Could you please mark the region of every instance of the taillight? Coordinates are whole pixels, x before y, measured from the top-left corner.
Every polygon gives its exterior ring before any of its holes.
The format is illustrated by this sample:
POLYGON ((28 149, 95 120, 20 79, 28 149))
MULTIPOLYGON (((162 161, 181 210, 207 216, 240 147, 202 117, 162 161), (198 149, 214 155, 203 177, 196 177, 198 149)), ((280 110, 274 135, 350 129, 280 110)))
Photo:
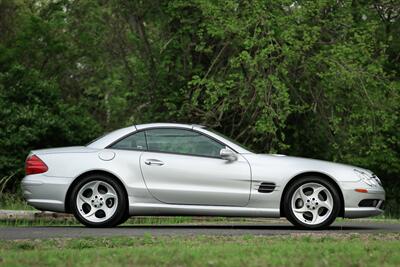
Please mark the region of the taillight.
POLYGON ((38 157, 36 155, 32 155, 28 157, 25 163, 25 171, 26 175, 43 173, 47 171, 48 169, 47 165, 38 157))

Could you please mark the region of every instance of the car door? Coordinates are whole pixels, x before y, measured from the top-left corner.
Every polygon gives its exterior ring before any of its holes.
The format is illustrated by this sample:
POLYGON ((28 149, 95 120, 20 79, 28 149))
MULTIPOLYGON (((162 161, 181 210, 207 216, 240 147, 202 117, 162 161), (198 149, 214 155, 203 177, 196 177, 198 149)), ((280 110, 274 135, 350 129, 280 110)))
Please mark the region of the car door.
POLYGON ((162 202, 172 204, 209 205, 238 206, 244 206, 249 202, 251 178, 250 167, 248 163, 239 153, 236 161, 228 161, 220 158, 219 151, 226 146, 198 132, 186 129, 172 128, 161 128, 145 130, 148 151, 143 152, 140 158, 140 164, 144 180, 149 191, 155 198, 162 202))

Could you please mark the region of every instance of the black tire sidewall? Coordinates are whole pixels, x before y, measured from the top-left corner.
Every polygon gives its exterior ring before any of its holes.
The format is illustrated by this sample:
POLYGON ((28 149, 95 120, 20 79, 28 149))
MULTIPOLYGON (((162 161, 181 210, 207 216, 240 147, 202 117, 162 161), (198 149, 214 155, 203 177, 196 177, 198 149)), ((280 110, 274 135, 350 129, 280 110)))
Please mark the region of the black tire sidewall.
POLYGON ((119 183, 115 181, 115 179, 106 175, 101 174, 95 174, 93 175, 86 176, 79 180, 72 190, 70 202, 70 206, 76 219, 83 224, 90 227, 112 227, 117 225, 121 223, 124 219, 127 213, 127 198, 124 190, 119 183), (76 200, 77 199, 79 190, 86 184, 95 180, 104 181, 112 186, 115 190, 118 198, 118 202, 116 210, 113 216, 107 220, 102 222, 91 222, 87 220, 82 216, 78 210, 79 207, 77 207, 76 200))
POLYGON ((330 182, 323 179, 319 177, 312 176, 308 176, 299 179, 290 185, 284 197, 284 211, 287 218, 294 225, 304 229, 321 229, 326 227, 332 224, 338 215, 341 207, 341 203, 339 193, 335 186, 330 182), (291 206, 291 202, 294 192, 302 185, 307 183, 317 183, 322 185, 326 187, 330 192, 332 196, 333 200, 333 209, 328 219, 321 223, 316 225, 312 225, 306 224, 301 221, 295 216, 291 206))

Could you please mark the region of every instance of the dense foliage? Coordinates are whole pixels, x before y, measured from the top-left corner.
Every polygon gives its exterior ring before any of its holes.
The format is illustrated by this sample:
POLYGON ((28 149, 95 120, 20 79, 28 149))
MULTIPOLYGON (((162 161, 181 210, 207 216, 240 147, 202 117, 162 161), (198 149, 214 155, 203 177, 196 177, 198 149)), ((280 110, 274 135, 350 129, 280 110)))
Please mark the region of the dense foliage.
POLYGON ((365 0, 335 1, 252 0, 248 1, 172 0, 168 1, 120 0, 79 1, 75 0, 0 0, 0 177, 21 170, 25 158, 31 149, 55 146, 80 145, 106 131, 127 125, 157 121, 205 124, 230 136, 260 152, 275 152, 351 163, 372 169, 388 183, 400 176, 400 5, 396 0, 369 1, 365 0))

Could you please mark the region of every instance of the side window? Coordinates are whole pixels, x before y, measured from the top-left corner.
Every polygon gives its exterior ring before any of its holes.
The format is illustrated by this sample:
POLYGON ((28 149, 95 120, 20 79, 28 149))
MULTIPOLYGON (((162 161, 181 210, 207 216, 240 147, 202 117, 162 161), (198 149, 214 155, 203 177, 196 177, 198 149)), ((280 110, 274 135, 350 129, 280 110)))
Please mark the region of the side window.
POLYGON ((146 133, 148 149, 152 151, 169 152, 174 153, 195 155, 204 156, 215 157, 219 157, 220 150, 225 146, 201 134, 193 131, 180 129, 154 129, 152 130, 147 130, 146 133))
POLYGON ((147 150, 147 147, 145 134, 143 131, 135 134, 133 134, 125 138, 114 144, 111 148, 120 149, 142 150, 147 150))

